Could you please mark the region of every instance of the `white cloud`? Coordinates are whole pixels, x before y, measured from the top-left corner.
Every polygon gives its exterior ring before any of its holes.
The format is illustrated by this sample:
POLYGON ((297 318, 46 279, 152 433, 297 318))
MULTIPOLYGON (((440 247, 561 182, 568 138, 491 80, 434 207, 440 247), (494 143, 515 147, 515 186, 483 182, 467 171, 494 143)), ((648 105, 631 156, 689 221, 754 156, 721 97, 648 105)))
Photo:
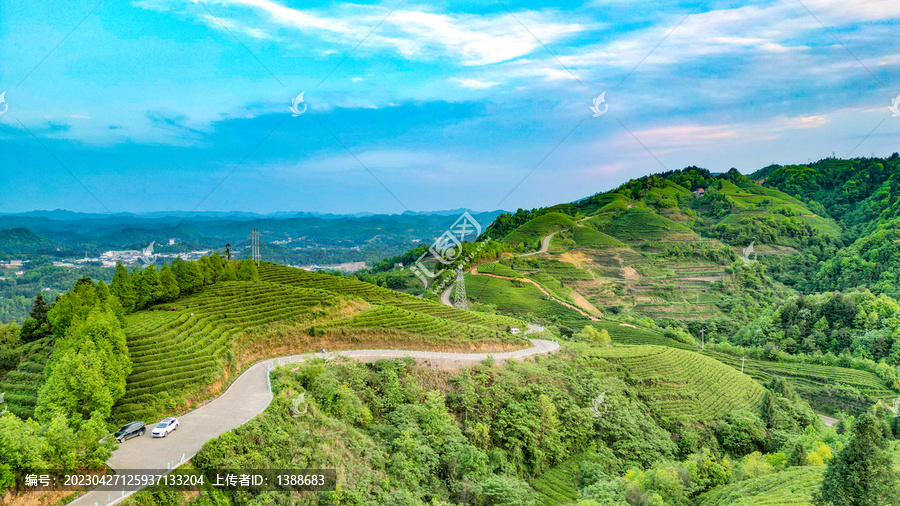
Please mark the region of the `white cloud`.
MULTIPOLYGON (((352 4, 341 4, 330 12, 291 8, 272 0, 208 0, 207 3, 231 8, 226 17, 215 14, 229 30, 238 30, 257 38, 269 38, 273 32, 287 30, 285 37, 291 36, 291 31, 304 35, 314 35, 328 42, 353 47, 373 28, 379 26, 366 40, 366 46, 372 47, 385 46, 394 48, 400 55, 412 59, 456 58, 462 65, 473 66, 487 65, 516 59, 540 49, 541 43, 550 44, 585 31, 589 27, 579 23, 556 21, 557 14, 532 11, 481 15, 456 13, 452 14, 429 12, 425 10, 398 9, 385 18, 388 13, 383 6, 367 6, 352 4), (247 9, 259 15, 257 19, 246 16, 247 9)), ((209 25, 222 29, 208 14, 195 8, 181 10, 181 14, 195 16, 202 12, 201 19, 209 25)), ((144 0, 136 5, 157 10, 172 9, 172 5, 150 0, 144 0)), ((599 25, 595 24, 590 27, 595 30, 599 25)))
POLYGON ((460 85, 466 88, 473 89, 487 89, 502 83, 498 82, 494 82, 484 81, 478 79, 466 78, 453 78, 452 80, 456 82, 460 85))

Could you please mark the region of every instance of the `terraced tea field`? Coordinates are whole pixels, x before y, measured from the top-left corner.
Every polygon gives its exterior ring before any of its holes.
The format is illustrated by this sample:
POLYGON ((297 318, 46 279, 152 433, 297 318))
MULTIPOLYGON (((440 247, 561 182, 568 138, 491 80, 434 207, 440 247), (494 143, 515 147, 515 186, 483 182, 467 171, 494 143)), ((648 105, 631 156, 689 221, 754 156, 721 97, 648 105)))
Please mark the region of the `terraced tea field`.
POLYGON ((252 344, 258 353, 270 352, 269 329, 271 325, 288 330, 280 331, 278 345, 298 347, 294 351, 312 351, 313 335, 352 343, 383 339, 411 341, 428 346, 441 346, 443 342, 457 348, 468 343, 518 344, 526 341, 505 332, 506 325, 525 326, 515 319, 463 311, 358 281, 264 263, 260 268, 262 282, 221 282, 174 302, 127 316, 126 334, 134 369, 127 380, 126 395, 113 407, 116 420, 154 418, 162 411, 185 407, 182 402, 215 387, 243 366, 244 351, 252 344))
POLYGON ((529 482, 533 489, 539 493, 538 504, 545 506, 555 506, 574 503, 579 496, 576 489, 578 470, 578 462, 584 457, 576 456, 542 473, 537 479, 529 482))
MULTIPOLYGON (((889 389, 881 379, 873 373, 861 370, 832 366, 798 363, 785 363, 753 360, 747 359, 744 365, 746 373, 763 382, 768 380, 774 375, 784 377, 797 388, 801 395, 827 386, 848 386, 859 390, 863 395, 891 403, 900 393, 889 389)), ((717 352, 707 352, 708 355, 740 371, 741 363, 740 358, 717 352)))
POLYGON ((595 223, 601 231, 619 240, 627 242, 652 240, 669 239, 679 237, 687 238, 697 236, 688 227, 664 217, 648 209, 635 207, 613 217, 610 221, 599 220, 595 223))
POLYGON ((303 288, 311 288, 324 290, 339 294, 360 298, 368 302, 396 307, 462 323, 477 325, 499 329, 504 328, 508 325, 523 326, 523 322, 509 317, 461 310, 435 302, 422 299, 402 292, 398 292, 354 279, 320 274, 276 264, 264 263, 259 268, 261 280, 269 282, 303 288))
POLYGON ((513 278, 520 278, 524 276, 517 271, 506 265, 498 262, 488 262, 482 264, 477 267, 477 272, 513 278))
POLYGON ((678 417, 700 421, 704 421, 721 418, 734 409, 743 408, 754 410, 760 407, 765 389, 756 381, 713 359, 698 353, 672 348, 656 346, 623 346, 596 350, 597 355, 607 360, 622 366, 630 380, 641 386, 641 396, 655 412, 664 417, 678 417))
POLYGON ((129 315, 126 326, 127 341, 133 365, 132 373, 127 380, 126 395, 117 403, 113 413, 122 418, 140 418, 146 407, 159 403, 160 399, 178 398, 192 393, 222 376, 228 359, 233 355, 233 346, 241 332, 271 323, 295 320, 309 315, 312 310, 333 307, 340 299, 340 295, 322 290, 300 289, 267 283, 221 282, 172 304, 129 315))
POLYGON ((812 496, 818 489, 824 476, 825 466, 805 466, 790 468, 784 471, 755 478, 719 487, 698 497, 698 506, 756 506, 760 505, 783 506, 807 506, 811 505, 812 496))
POLYGON ((26 345, 26 359, 18 364, 17 368, 9 372, 0 384, 0 393, 4 393, 4 399, 7 405, 7 409, 14 414, 23 418, 33 417, 39 388, 44 381, 44 369, 52 351, 49 337, 32 342, 26 345))

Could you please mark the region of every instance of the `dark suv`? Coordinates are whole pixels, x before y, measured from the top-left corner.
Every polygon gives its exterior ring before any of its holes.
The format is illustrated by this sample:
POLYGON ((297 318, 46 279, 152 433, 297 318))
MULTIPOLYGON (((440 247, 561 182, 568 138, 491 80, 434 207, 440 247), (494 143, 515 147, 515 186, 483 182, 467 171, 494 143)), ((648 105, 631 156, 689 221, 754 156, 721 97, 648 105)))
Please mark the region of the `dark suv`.
POLYGON ((141 436, 145 433, 146 429, 144 422, 140 421, 136 422, 133 422, 123 425, 119 430, 114 433, 116 440, 121 443, 133 437, 141 436))

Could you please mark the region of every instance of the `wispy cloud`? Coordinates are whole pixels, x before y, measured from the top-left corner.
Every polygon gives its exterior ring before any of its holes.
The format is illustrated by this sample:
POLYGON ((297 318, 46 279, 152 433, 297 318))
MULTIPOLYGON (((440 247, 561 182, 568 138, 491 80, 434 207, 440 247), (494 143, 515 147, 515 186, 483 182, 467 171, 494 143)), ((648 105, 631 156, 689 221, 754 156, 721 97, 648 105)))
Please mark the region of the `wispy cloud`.
POLYGON ((487 89, 502 84, 499 82, 489 81, 485 81, 477 79, 467 78, 453 78, 452 80, 461 86, 466 88, 473 89, 487 89))

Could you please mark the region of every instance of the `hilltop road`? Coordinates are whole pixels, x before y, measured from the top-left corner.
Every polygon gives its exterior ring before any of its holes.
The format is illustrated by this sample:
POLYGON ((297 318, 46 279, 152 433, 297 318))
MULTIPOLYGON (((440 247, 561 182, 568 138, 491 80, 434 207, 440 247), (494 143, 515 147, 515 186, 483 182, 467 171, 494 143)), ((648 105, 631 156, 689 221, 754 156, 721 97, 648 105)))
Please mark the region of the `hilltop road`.
MULTIPOLYGON (((556 352, 560 348, 558 343, 546 340, 532 339, 533 347, 516 351, 492 353, 460 353, 404 350, 351 350, 329 353, 303 354, 264 360, 256 363, 239 376, 224 393, 204 406, 179 417, 180 427, 164 439, 153 439, 149 434, 152 426, 148 425, 147 435, 129 440, 118 446, 106 464, 116 470, 136 469, 153 470, 163 470, 174 468, 193 457, 207 441, 244 424, 266 409, 273 399, 268 383, 267 370, 273 366, 315 358, 334 359, 340 357, 347 357, 366 362, 404 357, 413 357, 419 365, 451 369, 476 364, 491 356, 497 361, 518 360, 531 356, 556 352)), ((132 492, 108 492, 94 490, 70 503, 80 506, 109 505, 120 501, 132 492)))

